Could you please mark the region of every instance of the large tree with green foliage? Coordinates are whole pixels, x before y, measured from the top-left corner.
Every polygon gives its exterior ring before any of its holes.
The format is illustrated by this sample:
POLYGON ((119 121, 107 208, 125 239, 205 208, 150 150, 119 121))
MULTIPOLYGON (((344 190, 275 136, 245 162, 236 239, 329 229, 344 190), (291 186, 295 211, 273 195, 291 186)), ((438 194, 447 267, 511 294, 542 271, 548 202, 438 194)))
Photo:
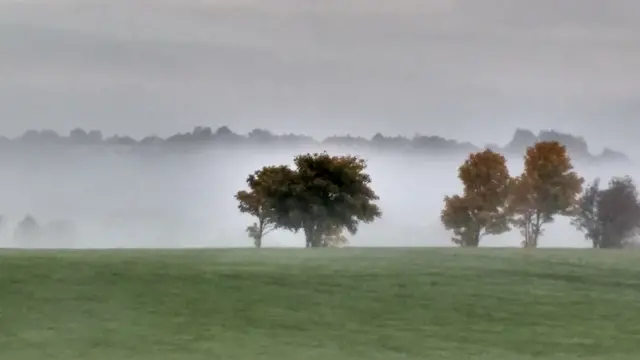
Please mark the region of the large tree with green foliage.
POLYGON ((296 176, 296 180, 288 189, 286 205, 283 210, 289 215, 283 225, 294 231, 303 230, 307 247, 321 247, 323 237, 338 228, 343 228, 352 234, 357 233, 359 222, 370 223, 381 216, 381 211, 375 203, 379 198, 371 187, 371 177, 365 172, 367 165, 365 160, 355 156, 332 156, 326 153, 316 153, 296 156, 294 160, 296 176))
MULTIPOLYGON (((270 179, 269 184, 257 186, 252 203, 260 203, 261 213, 265 218, 265 222, 277 228, 282 228, 297 232, 301 230, 305 233, 306 247, 324 247, 327 243, 326 239, 345 230, 352 234, 357 233, 359 222, 369 223, 380 217, 381 212, 376 202, 379 198, 371 187, 371 177, 365 172, 367 165, 365 160, 355 156, 332 156, 324 152, 299 155, 294 158, 294 170, 284 166, 263 168, 255 173, 251 179, 270 179)), ((245 195, 239 193, 236 196, 242 205, 245 195)), ((246 199, 243 203, 250 203, 246 199)))

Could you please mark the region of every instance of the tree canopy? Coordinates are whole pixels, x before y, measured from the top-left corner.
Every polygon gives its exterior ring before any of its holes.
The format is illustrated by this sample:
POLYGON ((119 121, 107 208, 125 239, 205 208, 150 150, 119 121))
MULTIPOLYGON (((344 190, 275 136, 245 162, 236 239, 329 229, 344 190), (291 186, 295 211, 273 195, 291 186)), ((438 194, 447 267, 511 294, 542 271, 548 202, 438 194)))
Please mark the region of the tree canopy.
POLYGON ((277 217, 275 210, 276 205, 275 202, 282 192, 292 180, 295 175, 292 170, 285 166, 267 166, 259 170, 248 176, 246 180, 249 190, 241 190, 234 196, 238 201, 238 209, 243 213, 249 214, 257 219, 255 223, 247 227, 247 231, 249 235, 254 241, 254 246, 260 248, 262 244, 263 237, 277 228, 277 217))
POLYGON ((445 196, 445 206, 441 213, 441 221, 447 230, 453 230, 455 237, 451 240, 460 246, 469 247, 477 247, 482 236, 489 234, 499 234, 509 230, 508 221, 508 215, 505 210, 504 206, 509 193, 510 178, 505 157, 491 150, 487 149, 470 155, 468 159, 459 167, 458 176, 463 185, 463 195, 445 196))
POLYGON ((20 242, 24 242, 28 244, 34 241, 37 241, 40 235, 40 228, 39 224, 33 216, 28 213, 17 225, 14 231, 14 238, 20 242))
POLYGON ((266 167, 256 172, 247 179, 247 183, 253 188, 251 192, 239 192, 236 196, 240 203, 240 210, 265 219, 264 222, 272 227, 304 232, 307 247, 320 247, 325 246, 324 236, 343 229, 352 234, 357 233, 359 222, 369 223, 382 215, 376 202, 379 198, 371 187, 371 178, 366 172, 366 161, 355 156, 332 156, 326 153, 310 153, 294 157, 294 170, 286 166, 266 167))
POLYGON ((539 142, 528 148, 524 160, 524 172, 513 181, 508 202, 509 210, 512 216, 512 224, 519 229, 524 238, 523 247, 537 247, 539 238, 543 233, 543 225, 553 221, 555 215, 570 215, 582 190, 583 179, 575 173, 565 146, 555 141, 539 142))
POLYGON ((584 232, 586 239, 591 241, 594 248, 622 248, 628 245, 632 238, 637 234, 640 227, 640 206, 637 188, 633 180, 629 177, 615 177, 610 180, 608 189, 599 189, 600 180, 596 179, 587 187, 579 200, 578 207, 572 223, 578 230, 584 232))

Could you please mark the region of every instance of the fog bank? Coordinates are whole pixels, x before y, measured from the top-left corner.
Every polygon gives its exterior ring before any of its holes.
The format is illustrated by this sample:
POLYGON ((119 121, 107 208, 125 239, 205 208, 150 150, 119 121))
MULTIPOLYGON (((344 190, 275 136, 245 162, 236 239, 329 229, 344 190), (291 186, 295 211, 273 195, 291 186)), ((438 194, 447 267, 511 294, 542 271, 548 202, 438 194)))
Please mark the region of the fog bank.
MULTIPOLYGON (((38 152, 1 156, 4 166, 0 184, 0 196, 3 200, 0 212, 4 217, 0 234, 0 247, 22 247, 27 245, 14 239, 14 228, 29 213, 45 228, 53 222, 68 221, 75 227, 75 235, 50 237, 30 246, 54 248, 101 248, 146 247, 169 248, 204 247, 249 247, 253 245, 243 229, 254 220, 239 213, 233 195, 245 186, 244 180, 249 173, 265 165, 290 164, 300 149, 269 151, 263 147, 242 149, 212 149, 186 154, 161 154, 157 155, 119 154, 109 151, 90 152, 79 149, 57 153, 38 152)), ((374 189, 379 193, 383 217, 374 224, 362 225, 358 235, 348 237, 352 246, 452 246, 450 239, 452 234, 444 230, 438 219, 444 196, 462 190, 455 172, 465 156, 434 157, 430 156, 350 152, 367 158, 374 189)), ((559 219, 549 226, 540 242, 541 247, 588 247, 589 243, 569 223, 569 219, 559 219)), ((577 165, 578 170, 589 181, 598 176, 605 181, 615 175, 640 175, 628 166, 600 166, 596 168, 577 165)), ((266 247, 300 247, 304 245, 303 235, 278 230, 268 235, 263 242, 266 247)), ((515 231, 504 235, 485 237, 480 246, 519 246, 521 236, 515 231)), ((515 174, 522 170, 522 158, 509 159, 510 170, 515 174)), ((307 150, 328 150, 332 153, 343 154, 350 151, 324 148, 307 150)))

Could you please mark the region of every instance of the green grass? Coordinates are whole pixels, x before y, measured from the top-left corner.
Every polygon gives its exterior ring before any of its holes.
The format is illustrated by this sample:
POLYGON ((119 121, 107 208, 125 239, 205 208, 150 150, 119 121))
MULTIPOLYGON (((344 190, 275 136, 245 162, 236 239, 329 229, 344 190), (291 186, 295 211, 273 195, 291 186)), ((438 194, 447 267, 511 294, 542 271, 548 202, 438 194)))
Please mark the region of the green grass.
POLYGON ((121 360, 299 359, 312 360, 480 359, 484 360, 569 359, 640 360, 640 252, 578 250, 424 249, 337 249, 333 250, 280 250, 15 252, 0 252, 0 359, 121 360))

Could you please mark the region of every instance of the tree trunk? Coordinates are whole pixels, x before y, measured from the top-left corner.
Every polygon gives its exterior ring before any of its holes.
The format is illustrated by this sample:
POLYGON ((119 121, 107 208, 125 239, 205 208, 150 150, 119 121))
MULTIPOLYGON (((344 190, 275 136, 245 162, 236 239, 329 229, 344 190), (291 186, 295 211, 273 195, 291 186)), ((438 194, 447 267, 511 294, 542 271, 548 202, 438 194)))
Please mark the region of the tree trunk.
POLYGON ((538 244, 538 240, 540 235, 542 223, 541 225, 541 215, 539 211, 536 211, 536 215, 535 222, 533 227, 532 242, 530 247, 533 248, 537 248, 538 244))
POLYGON ((603 236, 597 236, 592 238, 592 242, 593 246, 594 249, 598 249, 603 247, 603 236))
POLYGON ((474 231, 474 232, 467 235, 467 239, 465 241, 464 247, 477 247, 479 246, 480 238, 480 231, 478 230, 479 231, 474 231))
POLYGON ((477 230, 474 234, 473 238, 472 242, 473 240, 472 246, 475 247, 479 247, 480 237, 481 237, 480 232, 480 230, 477 230))
POLYGON ((319 229, 317 224, 309 225, 304 227, 305 238, 306 244, 306 248, 322 247, 322 233, 319 229))
POLYGON ((537 248, 539 235, 540 235, 542 223, 542 218, 540 213, 536 210, 535 217, 529 214, 525 220, 525 226, 523 232, 525 238, 523 244, 523 248, 537 248))
POLYGON ((266 222, 264 218, 261 217, 259 220, 258 229, 258 231, 254 239, 254 244, 255 248, 261 248, 262 244, 262 239, 264 235, 264 231, 265 225, 266 222))
POLYGON ((308 248, 312 247, 313 241, 313 231, 311 227, 310 226, 306 226, 304 229, 304 230, 306 245, 305 247, 308 248))

